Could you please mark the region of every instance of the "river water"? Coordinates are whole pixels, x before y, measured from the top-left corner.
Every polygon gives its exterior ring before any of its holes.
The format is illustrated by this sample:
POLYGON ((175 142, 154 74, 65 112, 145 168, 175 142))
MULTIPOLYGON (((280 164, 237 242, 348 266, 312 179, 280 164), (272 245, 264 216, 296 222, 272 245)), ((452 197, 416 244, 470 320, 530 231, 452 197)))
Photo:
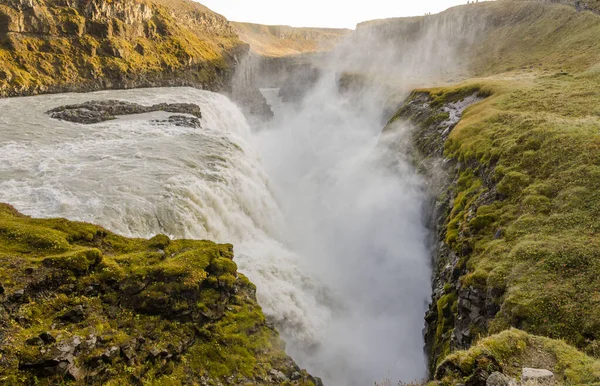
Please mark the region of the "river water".
POLYGON ((267 127, 251 128, 238 107, 223 95, 189 88, 143 89, 0 99, 0 202, 8 202, 25 214, 40 217, 59 217, 95 223, 126 236, 149 237, 162 232, 176 238, 192 238, 234 243, 238 266, 257 286, 259 302, 278 327, 288 344, 288 353, 328 385, 366 385, 385 378, 407 381, 425 376, 422 331, 430 284, 427 233, 422 221, 424 195, 421 180, 402 157, 382 153, 377 144, 382 125, 377 107, 333 95, 333 82, 327 80, 301 103, 289 107, 279 101, 275 90, 264 90, 277 115, 267 127), (161 112, 123 117, 91 126, 53 120, 43 112, 57 106, 109 98, 149 105, 164 102, 198 103, 203 111, 202 130, 151 122, 169 115, 161 112))

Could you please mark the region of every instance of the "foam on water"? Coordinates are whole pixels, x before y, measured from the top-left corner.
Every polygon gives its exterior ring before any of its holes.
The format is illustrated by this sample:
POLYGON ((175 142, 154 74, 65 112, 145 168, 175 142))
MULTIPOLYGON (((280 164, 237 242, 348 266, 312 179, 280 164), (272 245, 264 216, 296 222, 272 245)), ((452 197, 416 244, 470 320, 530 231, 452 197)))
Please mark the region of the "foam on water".
POLYGON ((319 286, 299 269, 298 256, 288 250, 280 240, 285 224, 257 155, 248 144, 250 129, 239 109, 223 95, 187 88, 166 88, 100 92, 91 94, 65 94, 0 100, 0 202, 8 202, 24 213, 38 217, 58 216, 100 224, 115 232, 134 237, 150 237, 158 233, 165 233, 176 238, 207 239, 235 244, 237 265, 258 285, 261 305, 278 320, 290 321, 301 339, 312 339, 312 331, 319 328, 329 311, 315 300, 314 293, 319 286), (168 102, 186 102, 200 104, 203 114, 201 130, 151 123, 160 113, 136 115, 93 125, 80 125, 51 119, 44 112, 59 105, 105 99, 119 99, 145 104, 168 102))

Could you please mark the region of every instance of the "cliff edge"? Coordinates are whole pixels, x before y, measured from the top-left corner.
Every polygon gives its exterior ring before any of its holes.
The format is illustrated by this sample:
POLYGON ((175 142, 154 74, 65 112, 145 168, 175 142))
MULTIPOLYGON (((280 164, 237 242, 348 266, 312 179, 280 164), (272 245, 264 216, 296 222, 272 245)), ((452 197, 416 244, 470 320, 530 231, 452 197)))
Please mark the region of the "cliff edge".
POLYGON ((235 63, 247 53, 248 47, 239 40, 234 30, 225 18, 190 0, 5 0, 0 5, 0 97, 71 91, 89 91, 112 88, 124 88, 158 86, 191 86, 212 90, 228 90, 235 63))

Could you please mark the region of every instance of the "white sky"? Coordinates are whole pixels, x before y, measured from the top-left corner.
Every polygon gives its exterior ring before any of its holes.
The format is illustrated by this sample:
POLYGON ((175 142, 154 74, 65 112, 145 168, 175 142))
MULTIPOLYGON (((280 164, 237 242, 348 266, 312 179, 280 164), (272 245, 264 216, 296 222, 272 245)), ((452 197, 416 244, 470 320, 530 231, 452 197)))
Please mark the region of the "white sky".
POLYGON ((467 0, 363 0, 305 0, 301 1, 277 0, 199 0, 202 4, 223 15, 232 21, 240 21, 271 25, 276 24, 310 27, 335 27, 354 28, 357 23, 368 20, 404 16, 420 16, 428 12, 437 13, 455 5, 466 4, 467 0))

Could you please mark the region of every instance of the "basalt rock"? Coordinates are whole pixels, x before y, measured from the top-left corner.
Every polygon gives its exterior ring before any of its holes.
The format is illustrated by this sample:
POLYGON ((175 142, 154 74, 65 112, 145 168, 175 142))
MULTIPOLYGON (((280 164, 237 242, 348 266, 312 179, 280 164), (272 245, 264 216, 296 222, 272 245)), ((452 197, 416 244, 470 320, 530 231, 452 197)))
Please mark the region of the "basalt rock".
POLYGON ((0 3, 0 97, 56 92, 89 91, 116 88, 171 86, 190 86, 209 90, 227 91, 236 65, 248 53, 249 47, 240 41, 228 20, 192 0, 99 0, 77 1, 37 0, 7 0, 0 3))
POLYGON ((114 119, 118 116, 123 115, 132 115, 160 111, 192 115, 194 117, 189 117, 178 115, 169 117, 168 121, 158 121, 165 123, 171 123, 177 126, 200 127, 200 121, 197 119, 202 117, 201 111, 199 105, 184 103, 164 103, 147 106, 129 102, 116 100, 108 100, 104 101, 91 101, 80 104, 61 106, 47 112, 52 118, 77 123, 86 124, 90 124, 102 122, 114 119))
POLYGON ((201 128, 201 124, 200 120, 194 117, 190 117, 182 115, 174 115, 169 117, 165 120, 155 120, 151 122, 158 124, 166 124, 173 125, 179 127, 185 127, 197 129, 201 128))

